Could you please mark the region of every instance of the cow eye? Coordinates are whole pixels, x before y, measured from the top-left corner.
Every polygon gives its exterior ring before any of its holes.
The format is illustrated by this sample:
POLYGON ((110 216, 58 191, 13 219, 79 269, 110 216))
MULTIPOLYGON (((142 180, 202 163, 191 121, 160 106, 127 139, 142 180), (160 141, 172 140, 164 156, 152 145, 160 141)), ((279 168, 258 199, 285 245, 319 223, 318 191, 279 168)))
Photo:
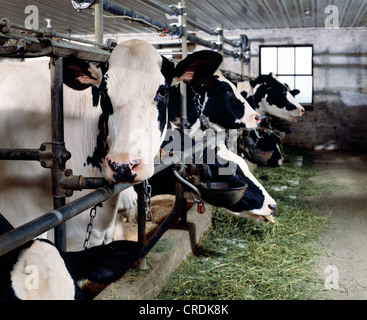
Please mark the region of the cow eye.
POLYGON ((166 86, 160 86, 158 90, 157 91, 156 95, 154 99, 156 101, 160 101, 166 98, 167 97, 167 93, 168 89, 166 86))

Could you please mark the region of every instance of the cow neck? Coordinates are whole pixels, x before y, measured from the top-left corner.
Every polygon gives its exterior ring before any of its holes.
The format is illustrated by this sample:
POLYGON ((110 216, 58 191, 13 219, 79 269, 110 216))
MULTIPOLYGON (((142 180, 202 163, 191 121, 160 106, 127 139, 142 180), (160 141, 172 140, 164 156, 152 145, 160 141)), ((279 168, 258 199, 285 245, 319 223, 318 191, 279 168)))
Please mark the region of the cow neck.
POLYGON ((109 133, 108 122, 109 118, 113 113, 113 107, 110 98, 108 94, 108 89, 107 85, 108 75, 105 70, 108 68, 105 68, 103 77, 101 84, 98 88, 92 89, 93 93, 93 106, 97 106, 99 101, 102 112, 99 118, 98 123, 98 133, 97 137, 96 146, 93 152, 93 155, 87 157, 86 164, 91 165, 102 171, 101 165, 109 150, 109 146, 107 142, 107 138, 109 133))

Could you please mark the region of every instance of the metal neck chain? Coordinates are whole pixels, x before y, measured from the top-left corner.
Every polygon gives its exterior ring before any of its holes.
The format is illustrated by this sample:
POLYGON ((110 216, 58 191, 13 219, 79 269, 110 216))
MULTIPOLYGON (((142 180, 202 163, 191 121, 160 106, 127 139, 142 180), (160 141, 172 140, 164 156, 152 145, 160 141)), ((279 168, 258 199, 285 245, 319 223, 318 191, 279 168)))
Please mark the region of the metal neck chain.
POLYGON ((97 210, 97 206, 102 207, 102 205, 101 203, 96 205, 90 209, 90 220, 87 226, 86 234, 85 239, 83 245, 83 250, 87 249, 89 245, 90 241, 90 237, 94 227, 93 224, 95 216, 96 218, 97 210))
POLYGON ((193 97, 194 104, 197 110, 201 122, 201 126, 206 129, 210 129, 214 130, 215 133, 216 131, 212 126, 208 118, 208 117, 205 116, 204 113, 205 106, 202 105, 201 100, 201 96, 198 92, 197 94, 193 88, 191 88, 194 94, 194 99, 193 97))
POLYGON ((152 188, 147 179, 143 183, 144 188, 144 192, 143 197, 144 197, 145 213, 145 217, 146 221, 153 221, 153 216, 151 208, 151 196, 152 188))

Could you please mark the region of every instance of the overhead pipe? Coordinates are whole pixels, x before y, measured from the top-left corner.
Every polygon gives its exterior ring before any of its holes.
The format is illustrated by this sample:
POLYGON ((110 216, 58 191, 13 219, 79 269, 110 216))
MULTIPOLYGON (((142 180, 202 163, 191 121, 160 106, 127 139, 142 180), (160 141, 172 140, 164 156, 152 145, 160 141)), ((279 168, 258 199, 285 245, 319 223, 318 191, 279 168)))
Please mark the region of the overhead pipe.
MULTIPOLYGON (((180 13, 179 14, 179 9, 170 8, 163 5, 153 0, 140 0, 140 1, 148 4, 170 15, 174 15, 178 16, 180 13)), ((205 32, 209 34, 209 35, 218 36, 219 34, 217 30, 209 28, 189 18, 187 18, 187 24, 192 26, 205 32)), ((229 44, 234 47, 240 47, 240 44, 227 38, 223 37, 223 41, 228 44, 229 44)))

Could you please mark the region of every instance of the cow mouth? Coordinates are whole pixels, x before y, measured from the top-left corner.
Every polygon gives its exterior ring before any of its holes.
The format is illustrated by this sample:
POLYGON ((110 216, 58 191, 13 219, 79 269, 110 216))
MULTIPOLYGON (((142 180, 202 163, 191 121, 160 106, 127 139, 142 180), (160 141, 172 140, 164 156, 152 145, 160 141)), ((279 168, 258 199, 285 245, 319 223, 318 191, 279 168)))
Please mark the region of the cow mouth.
POLYGON ((269 223, 275 224, 276 222, 273 215, 266 215, 261 216, 258 216, 257 220, 263 223, 266 223, 271 222, 269 223))
POLYGON ((108 163, 113 172, 113 179, 117 182, 133 182, 137 175, 137 173, 133 172, 133 169, 137 167, 140 163, 139 159, 135 160, 131 160, 128 164, 120 164, 110 160, 108 160, 108 163))
POLYGON ((263 218, 264 218, 266 222, 270 222, 274 224, 276 223, 274 218, 273 215, 269 215, 267 216, 263 216, 263 218))
POLYGON ((290 118, 292 122, 297 122, 298 120, 296 119, 298 118, 290 115, 290 118))

